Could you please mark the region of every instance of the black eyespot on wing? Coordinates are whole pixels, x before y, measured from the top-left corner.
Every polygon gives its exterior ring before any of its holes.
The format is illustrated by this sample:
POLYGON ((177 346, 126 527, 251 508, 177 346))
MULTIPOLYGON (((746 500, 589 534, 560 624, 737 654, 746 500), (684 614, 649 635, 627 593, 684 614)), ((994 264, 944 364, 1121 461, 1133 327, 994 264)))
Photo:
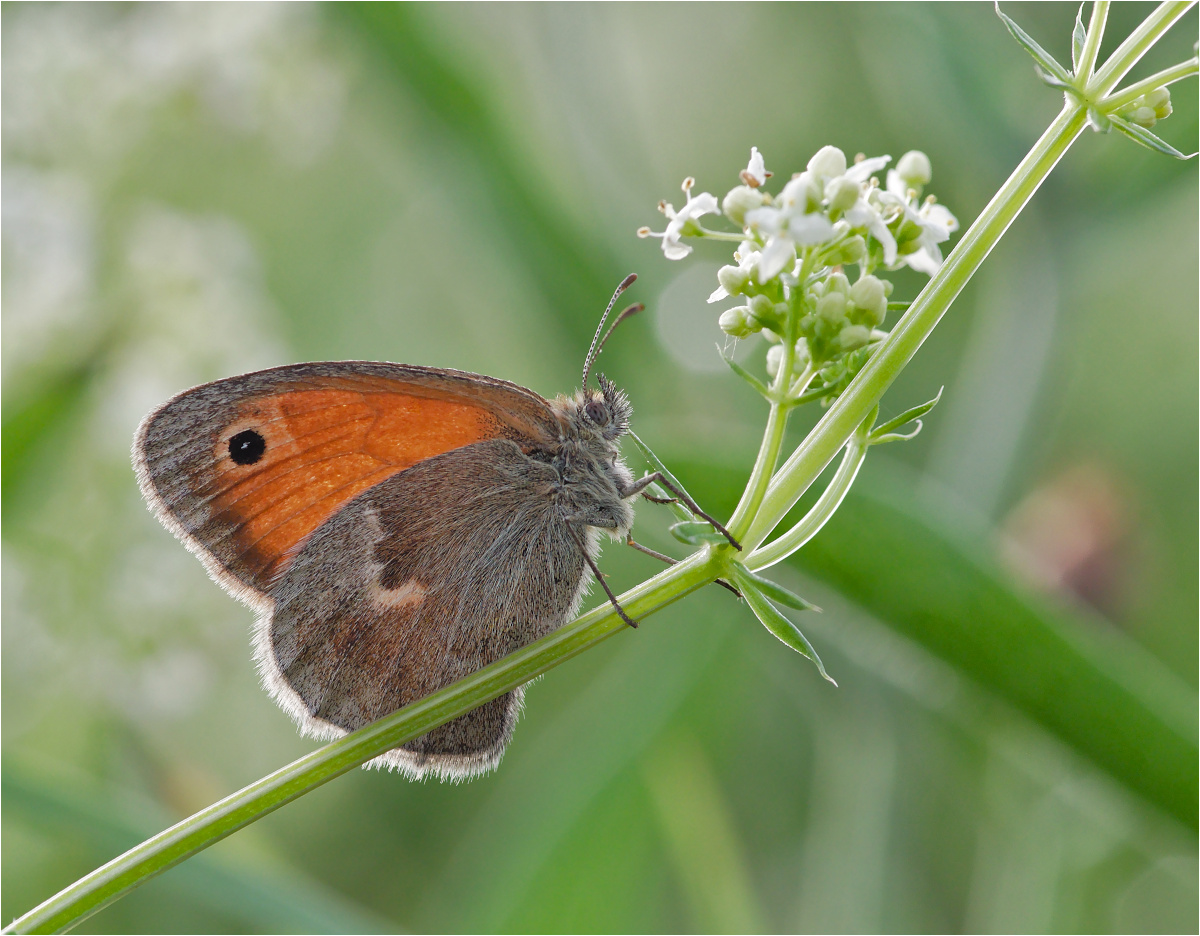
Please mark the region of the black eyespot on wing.
POLYGON ((590 420, 597 425, 605 425, 609 420, 609 412, 607 407, 604 402, 593 398, 586 403, 585 407, 585 411, 590 420))
POLYGON ((229 456, 236 464, 246 465, 255 463, 261 458, 265 451, 266 444, 263 436, 254 430, 248 429, 233 436, 229 441, 229 456))

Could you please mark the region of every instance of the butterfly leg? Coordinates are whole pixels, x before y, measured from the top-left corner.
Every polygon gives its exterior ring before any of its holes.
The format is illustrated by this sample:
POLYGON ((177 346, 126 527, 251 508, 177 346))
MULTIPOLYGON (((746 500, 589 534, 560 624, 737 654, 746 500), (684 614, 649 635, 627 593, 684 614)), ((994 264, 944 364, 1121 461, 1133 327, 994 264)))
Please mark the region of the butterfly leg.
MULTIPOLYGON (((668 564, 675 564, 678 560, 660 553, 634 541, 631 535, 627 535, 626 540, 627 545, 650 556, 668 564)), ((722 579, 715 579, 714 583, 727 589, 739 598, 743 597, 739 590, 729 583, 722 579)), ((647 498, 653 500, 658 500, 651 498, 647 498)))
POLYGON ((566 518, 566 527, 580 552, 603 589, 620 617, 626 624, 635 629, 638 627, 638 623, 628 616, 619 603, 616 597, 605 581, 605 577, 599 569, 585 547, 577 531, 571 518, 566 518))
POLYGON ((684 492, 663 476, 661 472, 656 471, 637 480, 626 490, 621 492, 621 497, 626 498, 639 494, 653 503, 667 503, 678 502, 683 504, 695 515, 710 523, 718 532, 722 534, 735 549, 741 551, 742 546, 722 524, 704 511, 684 492), (651 483, 658 483, 676 496, 667 499, 657 498, 644 492, 651 483))

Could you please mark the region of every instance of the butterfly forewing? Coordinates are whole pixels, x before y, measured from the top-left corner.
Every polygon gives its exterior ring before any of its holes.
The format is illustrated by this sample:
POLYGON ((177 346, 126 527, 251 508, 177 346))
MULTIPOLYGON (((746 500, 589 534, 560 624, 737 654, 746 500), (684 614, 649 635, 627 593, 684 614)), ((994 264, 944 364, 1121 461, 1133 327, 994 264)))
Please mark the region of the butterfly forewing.
POLYGON ((145 419, 135 443, 135 462, 144 491, 166 524, 203 557, 218 579, 240 597, 260 600, 306 538, 345 503, 394 474, 435 455, 486 439, 509 438, 536 444, 554 431, 547 403, 532 392, 505 382, 454 371, 359 362, 288 366, 208 384, 179 395, 145 419))

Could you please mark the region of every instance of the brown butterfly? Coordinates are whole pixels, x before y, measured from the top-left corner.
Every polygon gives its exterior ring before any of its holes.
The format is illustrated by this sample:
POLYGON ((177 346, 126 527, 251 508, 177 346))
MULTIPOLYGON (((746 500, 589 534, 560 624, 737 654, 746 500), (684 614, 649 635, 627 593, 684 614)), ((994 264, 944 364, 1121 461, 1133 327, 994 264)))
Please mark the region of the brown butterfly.
MULTIPOLYGON (((585 360, 581 391, 551 400, 504 380, 447 369, 358 361, 294 364, 212 382, 181 393, 147 415, 135 435, 133 459, 142 493, 161 522, 200 558, 215 581, 258 613, 253 652, 265 686, 306 735, 329 740, 356 729, 469 675, 574 618, 589 585, 588 568, 630 625, 596 566, 601 531, 628 540, 634 517, 630 501, 657 480, 708 520, 690 500, 657 473, 636 480, 620 458, 617 440, 628 431, 631 403, 602 373, 597 391, 587 389, 589 371, 613 327, 642 306, 626 308, 601 340, 601 332, 616 299, 637 277, 629 276, 612 297, 585 360)), ((497 766, 522 707, 522 686, 374 760, 372 765, 395 767, 412 778, 463 779, 497 766)))

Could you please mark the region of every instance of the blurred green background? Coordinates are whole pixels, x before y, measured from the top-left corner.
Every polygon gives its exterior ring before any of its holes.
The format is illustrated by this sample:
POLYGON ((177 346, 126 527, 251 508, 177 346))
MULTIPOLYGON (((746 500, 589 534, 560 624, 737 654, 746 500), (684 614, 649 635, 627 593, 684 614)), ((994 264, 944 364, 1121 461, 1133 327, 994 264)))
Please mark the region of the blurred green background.
MULTIPOLYGON (((632 270, 647 310, 608 345, 602 368, 632 394, 637 431, 713 511, 729 511, 754 457, 764 407, 717 359, 716 309, 704 303, 728 250, 707 243, 679 264, 633 234, 688 174, 720 196, 757 145, 784 178, 826 142, 871 155, 923 148, 933 160, 933 191, 968 225, 1061 105, 987 5, 562 5, 22 4, 3 7, 3 915, 7 921, 140 839, 312 749, 258 686, 246 640, 252 615, 225 595, 142 506, 127 447, 140 416, 173 393, 199 382, 294 360, 365 358, 457 367, 511 379, 548 396, 574 388, 592 327, 615 284, 632 270)), ((802 620, 840 689, 772 638, 730 594, 710 588, 552 672, 538 683, 500 771, 459 787, 358 770, 270 816, 86 921, 81 932, 468 931, 1196 931, 1198 909, 1195 811, 1197 644, 1197 168, 1090 132, 1074 147, 883 402, 891 415, 947 389, 918 441, 873 453, 846 507, 779 578, 826 609, 802 620)), ((1072 5, 1011 3, 1005 10, 1065 60, 1072 5)), ((1184 152, 1197 148, 1196 81, 1174 86, 1175 115, 1158 129, 1184 152)), ((619 590, 656 571, 652 560, 610 545, 602 563, 619 590)), ((1135 77, 1191 56, 1195 11, 1157 48, 1135 77)), ((639 506, 638 539, 671 552, 665 511, 639 506)), ((1106 51, 1150 11, 1149 4, 1116 4, 1106 51)), ((896 299, 913 297, 921 280, 899 276, 896 299)), ((762 347, 746 341, 738 356, 760 368, 762 347)), ((795 439, 818 414, 797 415, 795 439)))

